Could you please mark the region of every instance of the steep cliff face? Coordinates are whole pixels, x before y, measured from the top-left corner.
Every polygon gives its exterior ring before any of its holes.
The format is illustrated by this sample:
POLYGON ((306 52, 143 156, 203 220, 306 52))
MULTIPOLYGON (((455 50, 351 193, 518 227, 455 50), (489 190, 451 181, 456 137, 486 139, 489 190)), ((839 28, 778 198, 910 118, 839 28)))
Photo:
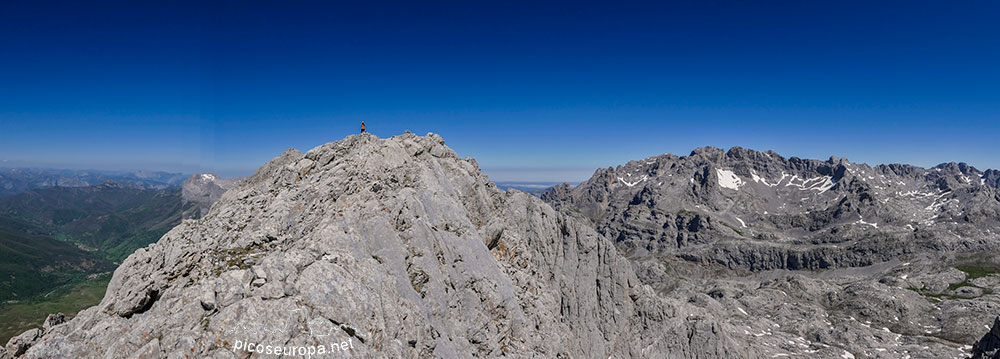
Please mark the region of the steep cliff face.
MULTIPOLYGON (((225 194, 202 220, 185 220, 156 243, 133 254, 117 269, 101 305, 86 310, 68 322, 47 328, 30 338, 25 358, 103 357, 108 358, 243 358, 258 350, 310 351, 358 357, 588 357, 746 358, 762 356, 765 349, 750 337, 731 335, 744 330, 714 319, 727 311, 694 300, 666 298, 639 282, 631 266, 612 243, 584 222, 559 213, 537 198, 518 191, 502 192, 481 173, 474 159, 459 159, 438 135, 417 136, 409 133, 384 140, 365 133, 320 146, 304 154, 290 149, 225 194)), ((834 358, 839 349, 822 352, 834 358)))

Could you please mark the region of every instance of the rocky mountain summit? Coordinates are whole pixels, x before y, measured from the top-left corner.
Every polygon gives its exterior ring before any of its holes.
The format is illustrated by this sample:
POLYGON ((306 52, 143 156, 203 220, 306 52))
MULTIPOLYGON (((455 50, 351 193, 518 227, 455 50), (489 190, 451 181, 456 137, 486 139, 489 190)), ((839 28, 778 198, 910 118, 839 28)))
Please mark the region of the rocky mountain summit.
MULTIPOLYGON (((294 352, 313 357, 442 358, 472 357, 607 358, 960 358, 969 355, 989 313, 997 313, 1000 303, 991 291, 1000 287, 1000 277, 983 265, 954 266, 969 260, 965 251, 906 252, 891 258, 844 257, 825 266, 803 254, 794 266, 789 253, 882 241, 895 249, 894 236, 870 234, 876 217, 880 231, 913 225, 912 233, 945 216, 908 222, 873 207, 858 177, 828 163, 830 184, 804 176, 821 165, 810 162, 783 176, 778 168, 728 166, 720 172, 666 156, 660 169, 639 172, 640 163, 601 172, 576 188, 558 187, 544 197, 559 208, 518 190, 502 191, 483 174, 474 159, 457 157, 440 136, 406 134, 385 139, 362 133, 303 153, 290 149, 226 192, 203 218, 184 221, 155 243, 131 255, 115 273, 103 301, 67 322, 23 334, 7 345, 7 353, 27 358, 97 357, 108 358, 228 358, 267 357, 294 352), (805 192, 819 194, 800 209, 756 198, 759 187, 741 178, 759 176, 761 198, 800 197, 805 192), (770 256, 754 254, 744 258, 710 254, 730 243, 737 248, 778 248, 770 256), (850 197, 827 215, 813 217, 804 212, 842 202, 833 193, 850 197), (690 167, 691 178, 668 179, 682 174, 681 167, 690 167), (777 215, 751 216, 755 207, 777 215), (865 224, 850 216, 854 212, 865 216, 865 224), (769 265, 751 265, 769 256, 769 265), (853 237, 837 242, 839 232, 853 237), (794 270, 818 267, 825 271, 794 270)), ((985 212, 932 233, 966 233, 988 221, 985 212)), ((959 199, 987 199, 983 193, 963 190, 970 182, 945 180, 949 192, 963 191, 959 199)), ((992 248, 988 237, 977 242, 957 240, 969 250, 992 248)), ((719 160, 718 151, 700 160, 719 160)))

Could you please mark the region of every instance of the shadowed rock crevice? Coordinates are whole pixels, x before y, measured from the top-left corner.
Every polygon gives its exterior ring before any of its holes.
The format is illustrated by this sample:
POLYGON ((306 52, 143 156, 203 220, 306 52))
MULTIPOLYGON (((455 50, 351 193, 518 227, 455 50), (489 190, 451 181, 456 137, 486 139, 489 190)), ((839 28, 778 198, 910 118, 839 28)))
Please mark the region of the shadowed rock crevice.
POLYGON ((994 321, 994 323, 990 331, 980 340, 973 346, 972 353, 972 359, 1000 359, 1000 315, 994 321))

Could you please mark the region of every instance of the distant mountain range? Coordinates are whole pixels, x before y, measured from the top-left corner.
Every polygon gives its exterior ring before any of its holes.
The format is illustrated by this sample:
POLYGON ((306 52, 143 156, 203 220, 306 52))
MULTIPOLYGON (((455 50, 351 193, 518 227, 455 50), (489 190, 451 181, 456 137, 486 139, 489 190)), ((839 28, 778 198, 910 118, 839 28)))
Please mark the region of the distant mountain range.
POLYGON ((0 168, 0 196, 6 196, 20 193, 26 190, 53 187, 82 187, 96 185, 106 181, 111 181, 134 184, 145 188, 160 189, 181 184, 189 175, 184 174, 153 171, 134 171, 130 172, 116 171, 81 170, 59 169, 26 168, 0 168))
POLYGON ((510 189, 514 189, 536 195, 539 195, 558 185, 564 184, 564 182, 536 182, 514 181, 500 181, 495 184, 502 189, 506 190, 510 189))
POLYGON ((697 149, 687 156, 661 155, 630 162, 622 166, 597 170, 592 178, 575 187, 559 186, 542 196, 553 205, 582 214, 596 224, 599 231, 635 253, 667 253, 700 262, 754 270, 783 269, 817 269, 868 265, 914 251, 951 249, 988 250, 1000 242, 1000 195, 1000 170, 981 171, 964 163, 945 163, 929 169, 899 164, 869 166, 834 157, 825 161, 783 157, 772 151, 762 152, 735 147, 729 150, 708 147, 697 149))

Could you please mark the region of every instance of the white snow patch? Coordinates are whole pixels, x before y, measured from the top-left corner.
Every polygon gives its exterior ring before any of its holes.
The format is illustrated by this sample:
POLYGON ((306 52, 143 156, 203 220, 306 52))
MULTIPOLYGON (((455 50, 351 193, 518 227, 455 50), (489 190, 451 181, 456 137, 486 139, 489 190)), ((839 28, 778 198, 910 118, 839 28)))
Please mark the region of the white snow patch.
POLYGON ((819 190, 819 193, 823 193, 832 188, 835 184, 831 177, 827 177, 825 181, 821 182, 822 183, 818 185, 818 187, 813 188, 809 188, 812 189, 819 190))
POLYGON ((746 227, 747 227, 744 221, 741 219, 737 217, 735 217, 736 220, 740 222, 741 226, 745 228, 746 227))
POLYGON ((749 316, 747 312, 742 308, 741 307, 737 307, 737 308, 743 315, 748 316, 749 316))
POLYGON ((739 177, 735 175, 732 171, 720 169, 716 169, 718 177, 719 185, 722 187, 737 190, 745 183, 739 177))
POLYGON ((644 175, 642 178, 634 182, 631 182, 627 181, 621 177, 617 177, 620 181, 626 185, 626 186, 631 187, 635 186, 635 185, 647 180, 648 176, 644 175))
MULTIPOLYGON (((794 184, 794 182, 798 179, 797 175, 792 175, 792 176, 789 180, 785 185, 786 187, 794 184)), ((801 184, 797 184, 795 185, 801 187, 801 184)))
POLYGON ((869 225, 876 229, 878 228, 878 224, 876 223, 865 222, 863 218, 854 223, 860 224, 869 225))
POLYGON ((758 176, 755 171, 751 170, 751 176, 753 181, 763 184, 770 187, 773 187, 777 185, 777 183, 772 184, 767 182, 764 178, 758 176))
MULTIPOLYGON (((800 178, 796 175, 791 175, 791 178, 783 185, 786 187, 797 187, 801 190, 814 190, 823 193, 829 190, 836 184, 831 176, 822 176, 806 179, 800 178)), ((783 177, 778 182, 782 182, 788 175, 783 172, 783 177)))
POLYGON ((200 176, 203 180, 207 180, 212 181, 210 180, 214 180, 217 178, 212 174, 201 174, 200 176))
POLYGON ((855 356, 851 353, 845 350, 843 354, 842 353, 841 358, 846 359, 855 359, 855 356))
POLYGON ((803 181, 800 186, 801 186, 803 190, 816 190, 820 192, 818 193, 823 193, 832 188, 835 184, 831 176, 822 176, 821 177, 811 178, 803 181))

